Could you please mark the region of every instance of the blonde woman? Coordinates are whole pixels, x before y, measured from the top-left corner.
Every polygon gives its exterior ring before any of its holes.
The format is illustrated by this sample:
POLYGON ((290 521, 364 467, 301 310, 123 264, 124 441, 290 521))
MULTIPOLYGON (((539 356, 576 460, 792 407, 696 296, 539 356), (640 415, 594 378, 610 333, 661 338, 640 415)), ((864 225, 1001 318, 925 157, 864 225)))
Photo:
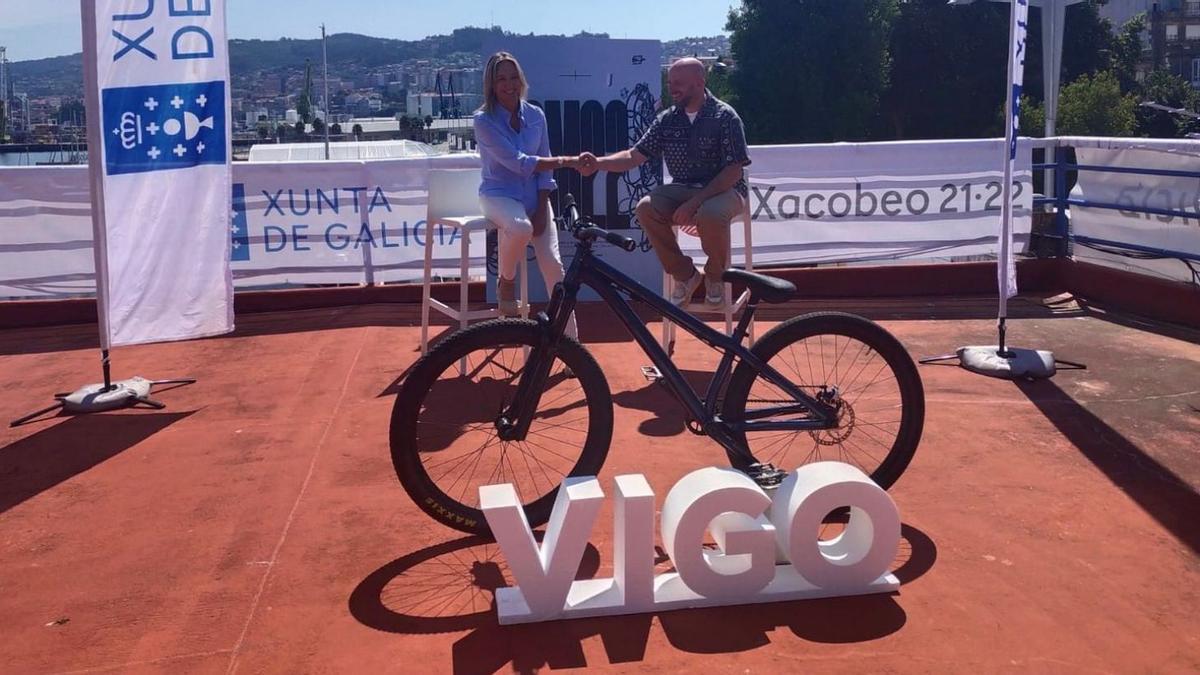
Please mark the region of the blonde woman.
MULTIPOLYGON (((484 215, 498 228, 498 304, 502 316, 516 315, 515 278, 517 267, 528 245, 532 242, 538 265, 549 293, 563 278, 564 274, 549 196, 557 187, 552 171, 561 168, 578 169, 586 163, 581 157, 551 157, 547 124, 543 110, 526 102, 528 84, 518 62, 511 53, 499 52, 490 58, 484 71, 484 104, 474 115, 473 122, 476 142, 482 165, 482 181, 479 193, 484 215)), ((573 315, 565 331, 573 337, 578 335, 573 315)))

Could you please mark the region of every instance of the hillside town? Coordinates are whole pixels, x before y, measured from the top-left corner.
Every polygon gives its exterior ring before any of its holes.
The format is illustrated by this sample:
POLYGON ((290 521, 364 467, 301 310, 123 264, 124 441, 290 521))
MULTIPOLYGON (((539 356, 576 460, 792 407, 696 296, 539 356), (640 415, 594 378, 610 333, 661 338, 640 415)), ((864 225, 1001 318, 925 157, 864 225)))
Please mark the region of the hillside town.
MULTIPOLYGON (((478 47, 487 36, 502 30, 463 28, 448 36, 437 36, 415 43, 348 34, 329 35, 328 78, 323 77, 320 40, 231 40, 231 104, 235 142, 292 141, 322 135, 328 122, 331 135, 343 140, 411 139, 445 144, 450 129, 470 126, 465 119, 481 104, 482 72, 478 47), (397 53, 394 62, 378 54, 397 53)), ((83 144, 84 111, 79 79, 81 54, 22 63, 19 54, 8 54, 0 46, 0 91, 6 92, 9 112, 0 128, 0 143, 46 145, 83 144)), ((683 56, 696 56, 711 62, 721 58, 730 62, 728 36, 677 39, 664 44, 664 65, 683 56)))

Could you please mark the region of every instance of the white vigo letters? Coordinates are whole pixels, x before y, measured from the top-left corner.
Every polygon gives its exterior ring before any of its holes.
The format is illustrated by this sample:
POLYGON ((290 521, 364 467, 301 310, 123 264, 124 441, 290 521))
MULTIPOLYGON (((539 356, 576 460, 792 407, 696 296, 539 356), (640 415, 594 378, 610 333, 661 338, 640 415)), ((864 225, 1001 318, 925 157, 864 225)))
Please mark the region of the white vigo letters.
POLYGON ((855 467, 837 462, 821 462, 803 466, 788 476, 772 498, 746 476, 732 469, 704 468, 686 475, 669 491, 661 512, 663 544, 677 572, 654 576, 654 494, 643 475, 628 475, 615 478, 614 578, 573 581, 604 495, 596 478, 568 478, 560 489, 540 550, 534 538, 514 489, 509 485, 481 487, 481 508, 510 566, 516 586, 496 590, 498 621, 507 624, 589 616, 639 613, 691 607, 754 603, 896 591, 900 582, 887 571, 899 546, 900 518, 892 498, 855 467), (850 508, 850 519, 841 535, 827 541, 818 540, 822 521, 832 510, 850 508), (710 552, 703 547, 705 533, 710 531, 718 549, 710 552))

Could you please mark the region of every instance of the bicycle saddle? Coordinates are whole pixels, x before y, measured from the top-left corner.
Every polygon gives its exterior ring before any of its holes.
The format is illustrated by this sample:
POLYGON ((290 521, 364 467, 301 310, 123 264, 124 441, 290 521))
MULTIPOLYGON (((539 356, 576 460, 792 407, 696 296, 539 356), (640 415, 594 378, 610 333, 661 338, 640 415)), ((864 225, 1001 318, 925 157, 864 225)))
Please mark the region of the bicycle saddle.
POLYGON ((741 282, 751 289, 752 294, 767 303, 782 303, 792 298, 796 291, 795 285, 787 280, 737 269, 729 269, 723 273, 722 280, 726 282, 741 282))

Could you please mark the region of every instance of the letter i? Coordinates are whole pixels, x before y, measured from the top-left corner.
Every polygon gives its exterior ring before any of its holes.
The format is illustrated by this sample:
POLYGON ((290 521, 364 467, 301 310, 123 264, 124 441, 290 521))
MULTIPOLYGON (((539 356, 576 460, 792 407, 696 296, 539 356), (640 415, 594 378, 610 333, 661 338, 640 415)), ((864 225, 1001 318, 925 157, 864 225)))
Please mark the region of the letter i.
POLYGON ((654 603, 654 546, 655 495, 643 475, 635 474, 615 477, 616 497, 614 507, 614 574, 616 586, 622 594, 623 604, 627 609, 637 611, 651 611, 654 603))

